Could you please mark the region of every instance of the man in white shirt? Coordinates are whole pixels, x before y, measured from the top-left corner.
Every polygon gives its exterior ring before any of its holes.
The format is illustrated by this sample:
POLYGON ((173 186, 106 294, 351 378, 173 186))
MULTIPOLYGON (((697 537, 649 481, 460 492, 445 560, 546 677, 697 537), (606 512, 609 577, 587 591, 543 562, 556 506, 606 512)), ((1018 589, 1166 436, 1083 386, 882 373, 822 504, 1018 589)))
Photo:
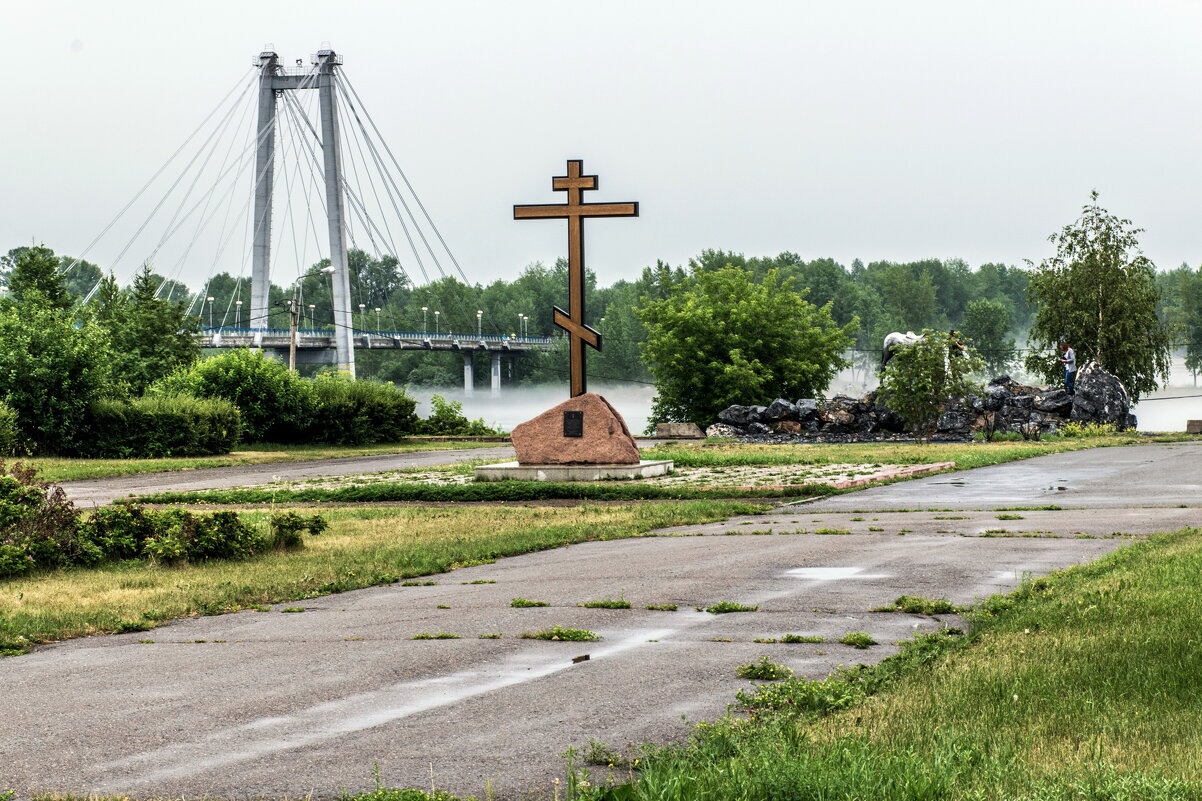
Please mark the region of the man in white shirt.
POLYGON ((1060 340, 1058 346, 1061 353, 1060 362, 1064 365, 1065 373, 1065 383, 1067 391, 1071 395, 1075 394, 1075 379, 1077 368, 1075 354, 1074 350, 1064 340, 1060 340))

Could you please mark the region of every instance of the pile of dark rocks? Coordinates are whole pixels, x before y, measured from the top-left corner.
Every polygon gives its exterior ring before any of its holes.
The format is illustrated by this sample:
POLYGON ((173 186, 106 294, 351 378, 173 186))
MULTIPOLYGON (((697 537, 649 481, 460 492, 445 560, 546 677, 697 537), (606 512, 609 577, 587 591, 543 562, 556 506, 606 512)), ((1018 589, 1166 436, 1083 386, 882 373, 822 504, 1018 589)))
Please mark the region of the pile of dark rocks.
MULTIPOLYGON (((1030 437, 1055 434, 1068 421, 1114 424, 1119 430, 1134 429, 1138 421, 1130 412, 1131 399, 1121 381, 1093 362, 1078 371, 1074 396, 1061 387, 1025 386, 1006 376, 998 376, 985 385, 981 395, 971 395, 947 406, 938 421, 935 439, 958 441, 971 439, 975 432, 1020 433, 1030 437)), ((911 439, 901 418, 876 400, 875 389, 859 399, 840 394, 824 401, 813 399, 777 399, 768 406, 731 406, 719 413, 717 422, 706 429, 706 435, 764 442, 808 441, 823 442, 882 441, 911 439)))

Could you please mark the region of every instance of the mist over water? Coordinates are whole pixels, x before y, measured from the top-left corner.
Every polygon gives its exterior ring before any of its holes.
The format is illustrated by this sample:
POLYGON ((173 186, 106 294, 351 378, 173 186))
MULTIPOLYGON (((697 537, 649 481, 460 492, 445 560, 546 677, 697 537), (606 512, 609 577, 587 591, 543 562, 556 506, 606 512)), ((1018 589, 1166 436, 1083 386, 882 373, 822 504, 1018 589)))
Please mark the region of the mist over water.
MULTIPOLYGON (((442 389, 427 387, 410 387, 409 392, 418 400, 418 415, 427 416, 430 412, 430 397, 435 393, 462 403, 465 416, 471 419, 482 418, 488 424, 508 433, 518 424, 534 417, 568 398, 568 385, 564 384, 529 387, 502 386, 500 398, 492 398, 489 387, 477 387, 473 395, 465 397, 462 388, 442 389)), ((1139 431, 1184 431, 1187 419, 1202 419, 1202 388, 1195 386, 1193 377, 1180 359, 1175 357, 1169 386, 1143 399, 1133 410, 1139 420, 1139 431)), ((633 434, 643 434, 650 416, 655 390, 651 385, 590 382, 589 389, 603 395, 622 415, 633 434)), ((858 398, 876 387, 878 382, 873 368, 841 370, 825 395, 845 394, 858 398)), ((1028 378, 1016 373, 1014 379, 1026 382, 1028 378)))

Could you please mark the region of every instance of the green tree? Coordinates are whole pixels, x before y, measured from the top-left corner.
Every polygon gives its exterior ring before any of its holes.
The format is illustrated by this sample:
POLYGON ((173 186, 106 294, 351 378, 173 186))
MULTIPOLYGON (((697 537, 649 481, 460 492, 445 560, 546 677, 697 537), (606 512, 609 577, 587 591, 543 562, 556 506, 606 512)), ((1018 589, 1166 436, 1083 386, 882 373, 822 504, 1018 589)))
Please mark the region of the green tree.
POLYGON ((111 276, 103 280, 98 288, 92 304, 97 322, 108 330, 113 349, 114 374, 134 396, 142 394, 148 385, 199 358, 200 350, 197 341, 200 319, 187 313, 186 301, 172 301, 156 296, 162 280, 145 265, 127 292, 117 291, 115 280, 111 276))
POLYGON ((45 303, 56 309, 69 309, 74 302, 59 271, 60 261, 51 249, 44 246, 14 248, 8 255, 7 261, 11 266, 6 277, 11 298, 19 302, 32 301, 36 295, 45 303))
POLYGON ((721 410, 733 404, 766 404, 777 398, 813 397, 824 391, 839 370, 849 364, 841 352, 851 344, 857 322, 840 327, 832 320, 830 306, 816 307, 771 269, 761 282, 754 282, 746 270, 729 267, 696 272, 690 281, 678 283, 666 298, 647 302, 638 313, 648 331, 642 354, 656 383, 657 395, 653 404, 652 421, 687 421, 707 426, 721 410))
POLYGON ((23 436, 39 452, 63 452, 75 438, 92 402, 104 396, 110 389, 110 354, 107 334, 93 322, 76 323, 69 313, 47 304, 36 291, 26 302, 6 304, 0 311, 0 399, 17 413, 23 436))
POLYGON ((883 373, 877 396, 878 400, 899 415, 916 436, 929 442, 935 431, 941 414, 949 401, 980 391, 969 379, 969 375, 983 367, 982 362, 970 351, 962 351, 953 343, 949 333, 926 329, 921 339, 898 350, 883 373))
POLYGON ((1000 301, 979 299, 968 302, 963 318, 961 332, 972 344, 974 348, 981 356, 986 366, 997 375, 1006 372, 1016 355, 1015 340, 1008 336, 1011 329, 1010 313, 1006 304, 1000 301))
POLYGON ((1167 382, 1170 366, 1170 339, 1167 328, 1156 316, 1159 295, 1153 263, 1140 252, 1137 236, 1143 230, 1133 227, 1131 221, 1115 217, 1097 203, 1098 193, 1094 191, 1080 218, 1049 238, 1057 247, 1056 255, 1043 261, 1031 275, 1028 293, 1037 308, 1029 339, 1035 349, 1044 349, 1044 353, 1032 353, 1026 360, 1026 369, 1054 381, 1062 375, 1062 367, 1050 353, 1056 342, 1063 338, 1074 348, 1079 366, 1094 360, 1124 383, 1134 400, 1158 387, 1158 378, 1167 382))

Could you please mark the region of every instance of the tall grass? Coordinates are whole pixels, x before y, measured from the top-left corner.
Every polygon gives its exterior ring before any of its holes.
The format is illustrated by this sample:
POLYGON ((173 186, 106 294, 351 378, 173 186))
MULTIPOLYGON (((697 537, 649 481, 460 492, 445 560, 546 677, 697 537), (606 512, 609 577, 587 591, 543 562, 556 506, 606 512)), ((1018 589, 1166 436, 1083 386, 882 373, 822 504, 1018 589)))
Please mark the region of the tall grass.
POLYGON ((1202 799, 1202 701, 1202 642, 1197 621, 1202 618, 1202 530, 1189 529, 1128 547, 1097 562, 1026 584, 1019 592, 990 600, 975 614, 976 628, 967 643, 930 660, 911 659, 889 685, 856 706, 822 718, 812 711, 764 711, 751 717, 731 717, 699 728, 689 744, 652 751, 639 781, 614 797, 637 799, 881 799, 1084 801, 1202 799))
MULTIPOLYGON (((37 643, 88 635, 150 628, 162 621, 199 614, 212 614, 398 581, 404 578, 442 572, 460 566, 579 542, 636 536, 658 527, 694 524, 757 511, 762 507, 744 503, 694 502, 619 507, 525 508, 368 508, 322 510, 331 527, 319 537, 309 537, 303 551, 269 554, 241 561, 217 561, 172 568, 156 568, 140 562, 48 572, 0 582, 0 653, 18 653, 37 643)), ((268 513, 245 513, 249 521, 265 526, 268 513)))

